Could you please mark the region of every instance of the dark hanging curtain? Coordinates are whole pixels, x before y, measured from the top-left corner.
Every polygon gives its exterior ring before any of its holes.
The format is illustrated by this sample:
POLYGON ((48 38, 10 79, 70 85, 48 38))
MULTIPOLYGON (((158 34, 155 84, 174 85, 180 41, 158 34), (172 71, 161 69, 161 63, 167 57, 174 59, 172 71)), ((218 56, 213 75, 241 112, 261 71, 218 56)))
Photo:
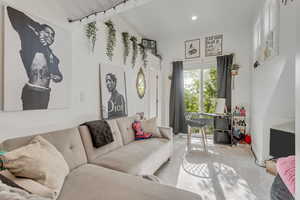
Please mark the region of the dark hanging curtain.
POLYGON ((231 67, 233 63, 233 59, 234 55, 232 54, 233 55, 229 55, 221 56, 217 57, 217 87, 218 89, 217 94, 218 98, 225 98, 226 100, 226 105, 229 113, 230 111, 231 113, 231 104, 232 98, 231 100, 232 94, 231 86, 232 80, 231 71, 231 67))
POLYGON ((183 62, 181 61, 176 61, 178 62, 173 62, 173 70, 171 87, 170 102, 169 116, 170 122, 170 127, 172 127, 174 132, 174 134, 183 133, 187 133, 187 129, 185 121, 185 114, 184 93, 184 89, 183 68, 183 62))

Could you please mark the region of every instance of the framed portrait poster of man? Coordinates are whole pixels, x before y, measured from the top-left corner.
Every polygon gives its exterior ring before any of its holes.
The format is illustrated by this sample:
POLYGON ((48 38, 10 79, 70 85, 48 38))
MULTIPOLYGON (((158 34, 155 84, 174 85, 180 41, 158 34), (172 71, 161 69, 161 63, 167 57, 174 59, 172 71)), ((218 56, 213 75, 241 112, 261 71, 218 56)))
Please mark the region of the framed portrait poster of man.
POLYGON ((200 53, 200 39, 193 39, 195 40, 191 40, 185 41, 185 58, 187 59, 200 58, 201 54, 200 53))
POLYGON ((126 83, 125 72, 123 67, 116 66, 109 64, 101 64, 100 67, 100 103, 101 109, 100 107, 101 115, 102 119, 113 119, 122 117, 126 117, 128 115, 127 104, 127 96, 126 83))
POLYGON ((6 5, 4 15, 4 26, 5 30, 4 39, 4 111, 10 111, 33 110, 62 109, 68 107, 69 101, 69 82, 71 75, 71 39, 69 32, 40 18, 30 15, 12 7, 6 5))
POLYGON ((223 35, 219 34, 221 35, 215 35, 207 37, 206 36, 205 47, 205 55, 206 57, 217 56, 221 56, 223 53, 223 35))

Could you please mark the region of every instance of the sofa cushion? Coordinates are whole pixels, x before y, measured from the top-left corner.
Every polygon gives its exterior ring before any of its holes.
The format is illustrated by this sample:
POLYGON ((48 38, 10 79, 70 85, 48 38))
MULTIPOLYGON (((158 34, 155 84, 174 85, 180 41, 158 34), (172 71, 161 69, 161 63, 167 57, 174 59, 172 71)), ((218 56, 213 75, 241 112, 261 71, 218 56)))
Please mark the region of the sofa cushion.
POLYGON ((20 186, 7 177, 1 174, 2 171, 0 171, 0 182, 2 182, 4 184, 8 185, 8 186, 24 190, 26 190, 20 186))
POLYGON ((34 180, 52 190, 55 198, 57 197, 62 187, 65 178, 69 172, 69 167, 60 152, 58 152, 56 148, 46 140, 40 136, 36 136, 27 145, 6 153, 3 156, 5 161, 4 163, 4 167, 17 177, 21 177, 30 179, 34 180))
POLYGON ((63 189, 58 200, 119 200, 123 199, 134 200, 182 200, 186 199, 191 200, 198 200, 202 198, 198 195, 169 186, 165 185, 161 185, 144 179, 140 177, 133 176, 97 166, 93 165, 87 164, 71 172, 66 179, 63 189))
POLYGON ((57 196, 53 190, 31 179, 23 178, 19 178, 15 176, 7 170, 3 171, 1 171, 0 174, 7 178, 19 186, 32 194, 34 194, 38 195, 42 197, 53 199, 57 198, 57 196))
POLYGON ((83 143, 86 151, 87 157, 89 162, 97 158, 98 157, 108 153, 123 146, 123 142, 122 137, 117 124, 116 120, 107 120, 108 124, 109 124, 113 135, 114 141, 111 143, 99 148, 95 148, 93 145, 91 136, 89 130, 87 126, 80 126, 79 129, 82 140, 83 143))
POLYGON ((144 132, 149 133, 151 133, 153 137, 156 137, 161 138, 162 136, 158 128, 157 123, 157 119, 156 117, 148 120, 145 120, 141 121, 141 125, 144 132))
POLYGON ((171 151, 172 145, 170 141, 166 139, 160 138, 152 138, 152 139, 136 141, 122 147, 116 150, 94 160, 90 162, 98 165, 108 168, 131 174, 136 175, 150 175, 159 169, 162 164, 168 160, 171 155, 172 149, 171 151))
MULTIPOLYGON (((71 128, 73 129, 68 129, 64 130, 56 131, 40 135, 44 138, 49 142, 56 147, 59 152, 61 153, 68 164, 71 171, 72 170, 79 166, 87 163, 87 159, 83 144, 82 143, 78 128, 71 128)), ((31 136, 23 137, 13 139, 9 139, 3 142, 3 149, 7 151, 11 151, 20 147, 28 144, 36 135, 31 136)))
POLYGON ((136 116, 128 117, 117 119, 117 123, 122 136, 123 141, 124 145, 126 145, 135 140, 135 135, 134 131, 132 127, 132 123, 133 124, 135 120, 139 120, 139 118, 136 114, 136 116))
POLYGON ((49 198, 44 198, 38 195, 34 195, 22 189, 16 187, 12 187, 6 184, 1 182, 1 179, 0 181, 0 199, 3 200, 52 200, 49 198))
POLYGON ((163 138, 170 139, 168 140, 173 140, 173 129, 169 127, 158 127, 159 130, 163 138))

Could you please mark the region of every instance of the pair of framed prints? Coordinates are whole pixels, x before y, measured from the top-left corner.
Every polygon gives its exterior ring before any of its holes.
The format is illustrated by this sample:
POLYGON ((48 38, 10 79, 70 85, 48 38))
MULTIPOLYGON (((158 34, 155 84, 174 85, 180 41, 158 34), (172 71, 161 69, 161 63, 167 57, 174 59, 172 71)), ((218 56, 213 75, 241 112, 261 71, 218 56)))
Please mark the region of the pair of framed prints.
MULTIPOLYGON (((223 35, 219 34, 221 35, 216 35, 210 36, 205 38, 205 57, 221 56, 223 53, 223 35)), ((185 41, 185 58, 188 59, 200 58, 201 56, 201 40, 199 39, 193 39, 195 40, 191 40, 185 41)))

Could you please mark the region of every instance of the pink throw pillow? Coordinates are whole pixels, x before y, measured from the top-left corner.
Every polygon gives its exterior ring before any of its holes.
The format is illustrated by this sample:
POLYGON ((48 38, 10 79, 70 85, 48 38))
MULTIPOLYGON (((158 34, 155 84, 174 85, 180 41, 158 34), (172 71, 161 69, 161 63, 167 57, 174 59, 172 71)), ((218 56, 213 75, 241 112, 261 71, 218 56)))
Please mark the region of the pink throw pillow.
POLYGON ((277 165, 277 170, 281 178, 286 185, 290 192, 294 195, 295 193, 295 156, 291 156, 284 158, 280 158, 277 162, 276 167, 277 165))

